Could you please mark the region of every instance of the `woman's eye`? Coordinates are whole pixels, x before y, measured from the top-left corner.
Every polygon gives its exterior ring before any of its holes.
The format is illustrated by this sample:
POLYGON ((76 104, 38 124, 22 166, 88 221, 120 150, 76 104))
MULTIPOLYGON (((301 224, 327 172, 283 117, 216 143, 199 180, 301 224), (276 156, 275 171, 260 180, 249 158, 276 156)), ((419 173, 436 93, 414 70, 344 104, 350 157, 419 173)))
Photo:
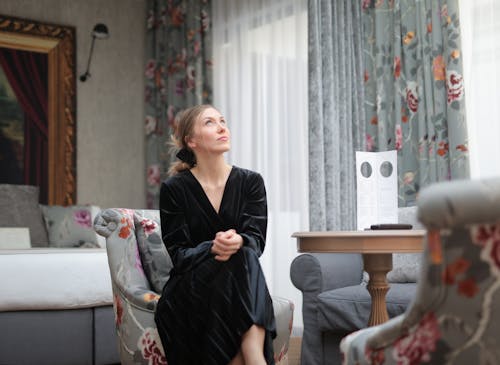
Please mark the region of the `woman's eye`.
POLYGON ((213 121, 211 120, 206 120, 205 123, 205 125, 209 125, 213 123, 213 121))

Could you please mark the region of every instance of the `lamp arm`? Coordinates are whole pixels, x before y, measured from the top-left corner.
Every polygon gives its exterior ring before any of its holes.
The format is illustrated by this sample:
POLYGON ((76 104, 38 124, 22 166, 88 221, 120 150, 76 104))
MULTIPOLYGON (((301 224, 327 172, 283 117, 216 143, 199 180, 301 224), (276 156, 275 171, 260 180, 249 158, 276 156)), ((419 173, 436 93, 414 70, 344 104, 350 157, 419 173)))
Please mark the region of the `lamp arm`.
POLYGON ((89 73, 92 55, 93 53, 94 45, 96 37, 93 35, 88 59, 87 66, 85 73, 80 76, 80 79, 83 83, 90 75, 90 73, 89 73))

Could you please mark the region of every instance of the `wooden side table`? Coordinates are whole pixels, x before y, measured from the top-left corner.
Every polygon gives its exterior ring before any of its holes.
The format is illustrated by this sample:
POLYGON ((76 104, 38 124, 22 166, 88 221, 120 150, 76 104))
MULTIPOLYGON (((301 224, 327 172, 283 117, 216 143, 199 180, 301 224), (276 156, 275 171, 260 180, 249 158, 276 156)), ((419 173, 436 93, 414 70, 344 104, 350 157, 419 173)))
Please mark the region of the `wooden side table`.
POLYGON ((426 230, 373 230, 369 231, 341 231, 319 232, 296 232, 291 236, 297 238, 297 251, 303 253, 308 252, 359 253, 363 254, 364 269, 370 276, 367 288, 372 300, 370 317, 367 325, 371 326, 383 323, 389 319, 385 299, 389 286, 386 277, 387 273, 392 269, 392 253, 417 253, 423 251, 423 238, 426 230))

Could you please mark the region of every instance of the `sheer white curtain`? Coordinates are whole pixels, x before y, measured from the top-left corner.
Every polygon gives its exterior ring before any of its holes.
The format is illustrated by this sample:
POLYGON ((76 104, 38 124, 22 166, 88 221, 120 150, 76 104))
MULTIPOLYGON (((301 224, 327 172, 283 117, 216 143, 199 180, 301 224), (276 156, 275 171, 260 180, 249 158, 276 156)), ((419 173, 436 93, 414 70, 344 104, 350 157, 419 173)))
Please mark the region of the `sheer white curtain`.
POLYGON ((495 176, 500 176, 500 38, 500 0, 460 0, 460 19, 461 23, 464 75, 467 119, 469 138, 471 173, 472 178, 495 176))
POLYGON ((289 274, 290 264, 296 254, 296 241, 291 236, 292 232, 308 230, 308 210, 307 55, 307 0, 246 1, 242 0, 212 0, 213 10, 214 105, 219 108, 228 121, 232 136, 232 148, 228 155, 229 163, 260 172, 265 180, 268 200, 268 228, 266 249, 261 260, 271 294, 286 297, 295 302, 294 332, 300 331, 302 324, 301 294, 291 283, 289 274))

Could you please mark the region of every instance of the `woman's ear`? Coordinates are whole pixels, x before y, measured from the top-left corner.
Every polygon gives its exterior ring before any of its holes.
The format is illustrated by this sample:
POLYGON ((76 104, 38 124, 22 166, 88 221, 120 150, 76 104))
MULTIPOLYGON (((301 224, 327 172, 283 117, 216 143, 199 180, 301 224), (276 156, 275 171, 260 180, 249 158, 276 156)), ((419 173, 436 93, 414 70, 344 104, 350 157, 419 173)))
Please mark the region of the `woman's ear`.
POLYGON ((191 137, 187 137, 186 135, 185 140, 185 141, 188 147, 192 149, 196 147, 197 145, 193 138, 191 137))

